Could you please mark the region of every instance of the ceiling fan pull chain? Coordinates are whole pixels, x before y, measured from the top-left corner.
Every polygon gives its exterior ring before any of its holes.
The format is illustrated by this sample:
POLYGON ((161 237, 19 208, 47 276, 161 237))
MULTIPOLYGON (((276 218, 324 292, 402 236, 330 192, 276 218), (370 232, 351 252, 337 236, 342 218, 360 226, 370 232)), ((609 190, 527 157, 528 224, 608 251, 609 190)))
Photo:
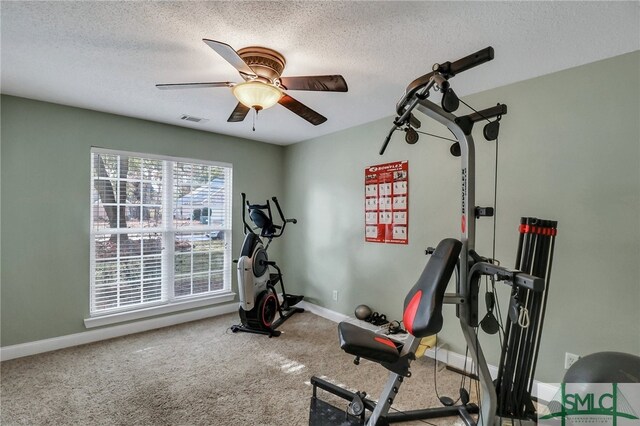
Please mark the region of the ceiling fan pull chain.
POLYGON ((258 110, 254 108, 253 111, 254 109, 253 122, 253 127, 252 129, 255 133, 255 124, 258 112, 258 110))

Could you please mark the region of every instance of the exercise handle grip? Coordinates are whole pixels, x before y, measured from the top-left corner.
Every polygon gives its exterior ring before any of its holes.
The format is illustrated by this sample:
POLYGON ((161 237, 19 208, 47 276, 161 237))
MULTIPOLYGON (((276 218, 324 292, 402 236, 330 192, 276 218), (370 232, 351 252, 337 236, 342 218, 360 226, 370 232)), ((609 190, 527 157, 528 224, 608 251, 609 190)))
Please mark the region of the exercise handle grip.
POLYGON ((278 198, 274 196, 273 195, 272 200, 276 206, 279 214, 283 222, 286 222, 286 220, 283 213, 279 203, 277 199, 278 198))
POLYGON ((384 141, 384 142, 379 152, 379 155, 383 155, 390 141, 392 134, 395 132, 396 128, 396 127, 395 124, 393 128, 392 128, 384 141))
POLYGON ((245 206, 248 205, 248 204, 246 200, 246 195, 243 191, 241 194, 242 198, 242 221, 244 226, 243 227, 243 232, 246 236, 250 231, 251 233, 251 227, 247 224, 246 220, 245 211, 246 210, 245 206))
POLYGON ((494 59, 494 49, 490 46, 458 60, 450 64, 448 74, 452 76, 468 70, 482 64, 494 59))

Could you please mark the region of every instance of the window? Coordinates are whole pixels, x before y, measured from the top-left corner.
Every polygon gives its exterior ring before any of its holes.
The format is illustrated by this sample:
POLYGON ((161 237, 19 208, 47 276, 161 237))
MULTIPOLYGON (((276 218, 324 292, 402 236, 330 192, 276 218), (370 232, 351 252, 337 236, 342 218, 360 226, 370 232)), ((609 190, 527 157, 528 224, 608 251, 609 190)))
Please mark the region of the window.
POLYGON ((231 203, 232 169, 230 164, 206 162, 96 149, 91 150, 91 284, 90 309, 91 317, 227 294, 231 292, 231 203))

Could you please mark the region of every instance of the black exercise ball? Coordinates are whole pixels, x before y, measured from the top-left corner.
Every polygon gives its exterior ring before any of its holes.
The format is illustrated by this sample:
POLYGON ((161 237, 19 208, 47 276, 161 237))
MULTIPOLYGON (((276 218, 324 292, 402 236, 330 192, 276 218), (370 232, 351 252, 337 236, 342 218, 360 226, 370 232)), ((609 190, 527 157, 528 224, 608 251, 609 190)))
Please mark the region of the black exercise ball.
POLYGON ((640 383, 640 357, 629 354, 617 352, 599 352, 582 357, 569 368, 564 377, 564 383, 640 383))
POLYGON ((368 318, 372 315, 372 309, 366 305, 362 304, 357 306, 355 310, 355 314, 356 318, 360 320, 364 320, 368 318))

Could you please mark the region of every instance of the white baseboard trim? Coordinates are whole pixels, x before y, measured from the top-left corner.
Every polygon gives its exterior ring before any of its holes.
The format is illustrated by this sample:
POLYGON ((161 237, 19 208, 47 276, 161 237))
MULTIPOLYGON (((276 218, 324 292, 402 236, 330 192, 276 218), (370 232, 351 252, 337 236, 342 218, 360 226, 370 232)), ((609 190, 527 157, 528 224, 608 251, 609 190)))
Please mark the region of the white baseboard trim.
POLYGON ((560 388, 559 386, 538 381, 534 379, 534 385, 532 389, 533 396, 537 397, 541 402, 547 403, 553 400, 560 388))
POLYGON ((303 300, 299 304, 295 305, 303 308, 308 311, 321 317, 325 318, 334 322, 340 322, 349 319, 350 317, 346 315, 342 314, 321 306, 303 300))
POLYGON ((238 303, 231 303, 208 308, 139 321, 131 323, 97 329, 79 333, 8 346, 0 348, 0 360, 3 361, 37 354, 99 341, 179 324, 235 312, 238 308, 238 303))
POLYGON ((446 350, 447 345, 442 343, 437 343, 437 352, 435 348, 430 348, 425 351, 425 356, 429 357, 435 360, 437 355, 437 361, 449 365, 448 358, 450 351, 446 350))
MULTIPOLYGON (((438 345, 437 356, 438 362, 442 362, 461 371, 473 372, 474 368, 471 358, 447 349, 445 345, 438 345), (465 367, 465 359, 466 361, 466 370, 465 367)), ((336 322, 347 320, 351 317, 311 303, 303 301, 300 305, 310 312, 327 319, 336 322)), ((559 388, 555 385, 545 383, 534 380, 534 384, 532 392, 535 397, 545 401, 551 401, 559 388)), ((497 377, 498 370, 497 366, 489 365, 489 370, 493 379, 497 377)), ((435 359, 436 351, 432 348, 425 352, 426 356, 435 359)))

